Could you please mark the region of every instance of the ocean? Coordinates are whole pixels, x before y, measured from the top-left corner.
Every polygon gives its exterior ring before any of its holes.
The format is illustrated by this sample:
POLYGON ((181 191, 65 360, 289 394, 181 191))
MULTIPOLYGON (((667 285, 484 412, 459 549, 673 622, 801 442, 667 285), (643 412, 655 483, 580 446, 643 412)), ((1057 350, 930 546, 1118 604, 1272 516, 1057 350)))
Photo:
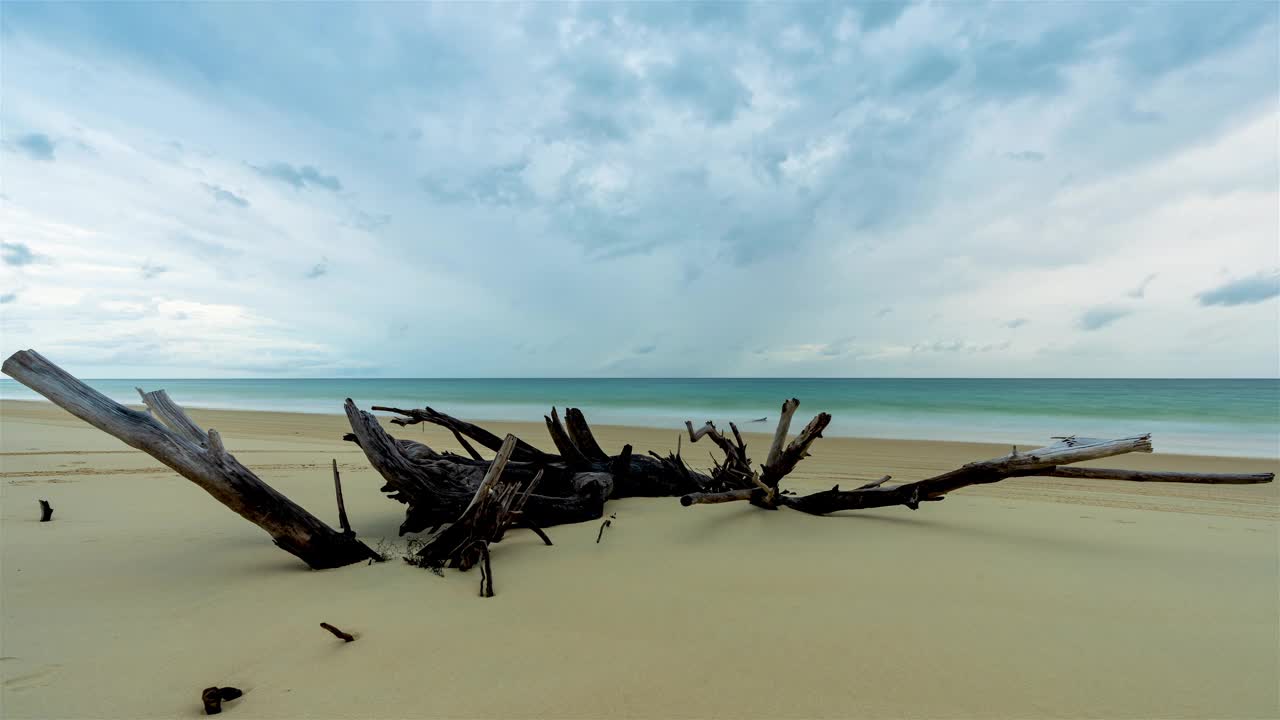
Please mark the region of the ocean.
MULTIPOLYGON (((1280 458, 1280 379, 858 379, 248 379, 88 380, 89 385, 120 402, 138 403, 135 385, 149 390, 163 388, 178 402, 189 407, 341 413, 343 398, 352 397, 364 409, 376 404, 407 407, 428 405, 465 419, 538 421, 553 407, 582 407, 591 423, 666 427, 677 433, 685 420, 736 422, 743 431, 772 432, 782 400, 794 396, 802 401, 792 428, 799 429, 815 412, 826 411, 834 416, 827 435, 884 438, 985 441, 1032 447, 1056 435, 1119 437, 1151 432, 1157 451, 1280 458)), ((41 399, 13 380, 0 379, 0 399, 41 399)))

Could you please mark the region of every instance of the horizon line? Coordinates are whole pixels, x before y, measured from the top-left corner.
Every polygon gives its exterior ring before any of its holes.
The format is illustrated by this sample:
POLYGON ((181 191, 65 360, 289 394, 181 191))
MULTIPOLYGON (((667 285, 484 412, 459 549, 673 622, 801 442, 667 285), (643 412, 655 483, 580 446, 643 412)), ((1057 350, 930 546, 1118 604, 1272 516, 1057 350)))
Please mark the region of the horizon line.
MULTIPOLYGON (((181 381, 314 381, 363 380, 490 381, 494 380, 513 381, 572 380, 599 381, 704 380, 794 381, 855 380, 1083 380, 1092 381, 1115 380, 1217 380, 1232 381, 1280 380, 1280 376, 1263 377, 1257 376, 1001 376, 633 376, 355 376, 233 376, 215 377, 181 376, 93 377, 84 377, 83 380, 116 381, 174 380, 181 381)), ((12 378, 0 377, 3 381, 18 382, 12 378)))

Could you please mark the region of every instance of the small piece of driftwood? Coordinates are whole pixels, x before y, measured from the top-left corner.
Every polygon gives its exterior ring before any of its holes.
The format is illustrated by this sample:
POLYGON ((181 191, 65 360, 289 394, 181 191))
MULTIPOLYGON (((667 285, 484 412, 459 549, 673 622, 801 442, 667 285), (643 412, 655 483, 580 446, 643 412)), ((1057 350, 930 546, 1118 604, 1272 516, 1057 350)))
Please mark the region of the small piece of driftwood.
POLYGON ((202 690, 201 698, 204 706, 204 710, 207 715, 215 715, 222 713, 222 702, 227 701, 234 700, 241 697, 243 693, 240 689, 233 687, 220 687, 214 686, 202 690))
POLYGON ((53 508, 47 500, 41 499, 40 498, 39 503, 41 510, 40 522, 47 522, 51 521, 53 513, 53 508))
POLYGON ((356 638, 351 634, 343 631, 333 625, 323 621, 320 626, 338 638, 348 643, 353 642, 356 638))
POLYGON ((600 544, 605 529, 611 526, 611 521, 616 518, 616 514, 610 516, 610 518, 605 520, 602 524, 599 530, 596 542, 596 544, 600 544))

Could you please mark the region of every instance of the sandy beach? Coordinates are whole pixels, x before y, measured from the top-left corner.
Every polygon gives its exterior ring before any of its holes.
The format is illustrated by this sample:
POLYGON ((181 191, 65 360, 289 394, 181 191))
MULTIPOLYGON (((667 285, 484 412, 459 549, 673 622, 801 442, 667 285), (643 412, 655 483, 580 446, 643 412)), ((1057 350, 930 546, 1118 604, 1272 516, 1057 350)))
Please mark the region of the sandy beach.
MULTIPOLYGON (((967 489, 917 512, 895 508, 821 518, 736 505, 682 508, 674 498, 613 501, 616 518, 597 545, 598 522, 549 529, 556 546, 547 549, 527 531, 515 531, 493 551, 496 598, 477 597, 478 573, 435 575, 397 561, 316 572, 271 545, 266 535, 166 468, 47 403, 0 403, 2 592, 0 715, 6 718, 165 718, 202 716, 198 692, 211 684, 241 687, 245 696, 227 705, 226 718, 573 717, 1280 718, 1280 485, 1206 486, 1027 478, 967 489), (318 627, 325 620, 359 636, 344 645, 318 627), (54 522, 38 523, 38 499, 52 502, 54 522)), ((342 416, 193 410, 197 423, 220 430, 230 451, 268 482, 331 523, 335 518, 329 459, 339 462, 351 523, 364 539, 402 553, 403 507, 378 493, 381 482, 358 449, 340 439, 347 426, 342 416)), ((1009 451, 1006 445, 827 438, 787 481, 797 489, 849 484, 888 473, 905 482, 1009 451)), ((1276 471, 1276 460, 1164 455, 1157 453, 1099 461, 1108 467, 1231 472, 1276 471)), ((595 434, 610 452, 629 441, 640 451, 673 448, 678 431, 601 426, 595 434)), ((392 430, 442 449, 458 449, 453 437, 434 427, 392 430)), ((542 423, 487 425, 549 448, 542 423)), ((704 449, 684 444, 693 465, 709 465, 704 449)), ((769 442, 758 434, 747 439, 758 455, 769 442)))

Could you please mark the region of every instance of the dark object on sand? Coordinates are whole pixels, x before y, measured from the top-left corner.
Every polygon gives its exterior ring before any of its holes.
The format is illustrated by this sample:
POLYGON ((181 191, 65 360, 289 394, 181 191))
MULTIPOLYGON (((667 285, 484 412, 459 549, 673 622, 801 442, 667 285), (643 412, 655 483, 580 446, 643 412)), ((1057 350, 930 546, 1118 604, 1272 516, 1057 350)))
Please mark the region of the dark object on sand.
MULTIPOLYGON (((1049 476, 1147 482, 1229 483, 1271 483, 1274 474, 1237 475, 1178 473, 1063 467, 1074 463, 1153 449, 1149 434, 1111 440, 1068 436, 1046 447, 971 463, 946 473, 910 483, 886 486, 886 478, 848 490, 833 489, 799 496, 778 486, 796 467, 832 420, 828 413, 819 413, 788 443, 790 423, 800 401, 785 400, 766 461, 754 467, 736 424, 730 423, 731 438, 710 422, 696 430, 686 421, 689 439, 709 438, 725 455, 706 473, 690 469, 678 450, 665 456, 634 454, 629 444, 610 457, 597 442, 580 409, 567 408, 563 423, 555 407, 544 419, 556 453, 548 453, 510 434, 503 439, 483 428, 432 409, 371 408, 399 415, 390 422, 403 427, 427 422, 452 432, 469 456, 436 450, 422 443, 390 436, 377 419, 347 398, 344 406, 352 431, 344 438, 357 444, 386 483, 380 490, 407 507, 400 533, 434 532, 412 562, 431 569, 482 567, 482 596, 493 594, 488 549, 511 527, 526 527, 550 544, 542 528, 603 518, 607 500, 634 497, 679 497, 682 506, 743 501, 769 511, 785 507, 812 515, 901 505, 913 510, 959 489, 1014 477, 1049 476), (498 456, 487 461, 464 437, 498 456)), ((272 536, 276 544, 315 568, 333 568, 381 557, 346 529, 335 530, 262 481, 225 450, 216 431, 200 429, 163 390, 140 394, 150 414, 126 408, 98 393, 34 351, 16 352, 3 363, 3 372, 79 418, 154 457, 272 536)))
POLYGON ((217 687, 215 686, 204 689, 201 696, 204 707, 204 710, 207 715, 215 715, 222 713, 222 702, 240 698, 243 694, 240 689, 232 687, 217 687))
POLYGON ((767 422, 767 416, 764 417, 758 418, 756 419, 750 420, 747 422, 756 423, 767 422))
POLYGON ((47 522, 51 521, 53 513, 53 508, 47 500, 41 499, 40 498, 39 503, 41 510, 40 522, 47 522))
POLYGON ((596 545, 600 543, 605 529, 611 526, 612 519, 616 519, 616 514, 614 514, 610 516, 610 518, 605 520, 600 527, 596 542, 596 545))
POLYGON ((349 634, 326 622, 321 622, 320 626, 338 638, 348 643, 352 642, 356 639, 354 635, 349 634))

